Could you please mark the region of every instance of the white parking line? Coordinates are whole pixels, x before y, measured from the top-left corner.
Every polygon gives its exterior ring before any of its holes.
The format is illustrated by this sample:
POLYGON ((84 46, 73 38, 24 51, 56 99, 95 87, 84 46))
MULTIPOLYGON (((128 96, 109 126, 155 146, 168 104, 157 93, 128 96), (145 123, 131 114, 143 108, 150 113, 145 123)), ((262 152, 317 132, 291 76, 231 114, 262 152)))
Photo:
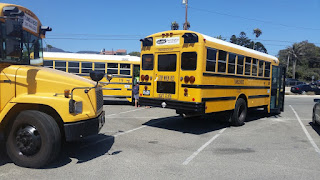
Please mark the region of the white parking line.
POLYGON ((221 135, 226 129, 227 128, 222 128, 224 129, 220 130, 218 134, 217 134, 213 137, 207 142, 203 145, 189 157, 183 162, 183 165, 186 165, 194 158, 204 149, 211 143, 221 135))
POLYGON ((320 150, 309 133, 303 124, 300 118, 297 113, 291 105, 289 105, 292 110, 293 111, 301 126, 308 139, 314 148, 316 152, 320 155, 320 150))
POLYGON ((107 117, 116 115, 126 113, 137 111, 145 109, 146 108, 137 108, 139 109, 129 110, 131 111, 126 111, 118 113, 107 115, 105 116, 107 117))
MULTIPOLYGON (((109 136, 107 137, 94 142, 86 144, 86 145, 80 147, 80 149, 81 149, 94 145, 107 140, 113 137, 117 137, 122 135, 130 133, 135 131, 146 127, 151 125, 159 123, 166 120, 167 119, 162 119, 164 120, 160 120, 153 123, 149 123, 148 125, 143 125, 133 129, 127 131, 121 132, 118 133, 112 136, 109 136)), ((130 112, 128 111, 127 111, 125 112, 130 112)), ((118 114, 120 114, 119 112, 118 114)))

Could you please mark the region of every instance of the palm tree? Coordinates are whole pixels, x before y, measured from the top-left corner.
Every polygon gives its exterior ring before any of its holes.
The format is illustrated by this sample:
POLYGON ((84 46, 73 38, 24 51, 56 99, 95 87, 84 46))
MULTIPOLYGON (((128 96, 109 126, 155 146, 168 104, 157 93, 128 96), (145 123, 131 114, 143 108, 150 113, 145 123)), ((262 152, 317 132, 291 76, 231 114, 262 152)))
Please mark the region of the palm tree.
MULTIPOLYGON (((262 33, 262 32, 259 28, 255 28, 253 31, 253 35, 254 33, 256 38, 255 39, 256 42, 256 40, 262 33)), ((255 47, 255 43, 254 41, 253 43, 253 49, 255 49, 255 48, 254 45, 255 47)))
POLYGON ((259 28, 255 28, 253 31, 253 35, 254 33, 257 39, 262 33, 262 32, 259 28))
POLYGON ((47 47, 47 51, 49 51, 50 52, 53 47, 52 45, 48 44, 45 46, 47 47))
POLYGON ((171 30, 178 30, 179 28, 179 24, 175 21, 171 23, 171 30))
MULTIPOLYGON (((307 41, 304 41, 300 43, 294 43, 292 46, 288 47, 288 60, 290 55, 291 56, 292 64, 292 78, 295 79, 296 65, 299 60, 300 62, 301 56, 305 55, 304 54, 304 50, 306 49, 304 49, 306 42, 307 41)), ((286 63, 289 63, 289 59, 288 62, 286 63)))

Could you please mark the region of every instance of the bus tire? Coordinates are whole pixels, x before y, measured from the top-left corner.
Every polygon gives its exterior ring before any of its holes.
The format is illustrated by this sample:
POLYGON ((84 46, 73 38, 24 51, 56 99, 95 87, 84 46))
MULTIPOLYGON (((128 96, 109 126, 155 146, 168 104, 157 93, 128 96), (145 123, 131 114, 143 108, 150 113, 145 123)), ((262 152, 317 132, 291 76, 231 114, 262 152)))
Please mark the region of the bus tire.
POLYGON ((50 116, 42 112, 34 110, 25 110, 18 115, 13 123, 8 136, 6 144, 7 153, 10 158, 16 165, 24 167, 33 168, 39 168, 44 166, 57 157, 60 151, 61 145, 61 134, 58 125, 54 119, 50 116))
POLYGON ((240 98, 236 101, 235 108, 231 116, 231 124, 234 126, 241 126, 243 125, 246 118, 247 112, 247 108, 246 101, 244 99, 240 98))

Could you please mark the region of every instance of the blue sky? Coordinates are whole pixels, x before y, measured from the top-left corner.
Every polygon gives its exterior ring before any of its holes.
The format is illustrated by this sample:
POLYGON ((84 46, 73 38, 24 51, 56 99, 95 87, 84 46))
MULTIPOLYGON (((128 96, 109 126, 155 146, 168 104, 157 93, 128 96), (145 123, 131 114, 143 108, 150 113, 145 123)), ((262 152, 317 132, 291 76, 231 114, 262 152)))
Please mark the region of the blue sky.
MULTIPOLYGON (((140 44, 139 39, 154 33, 162 31, 169 30, 171 22, 176 21, 180 24, 181 30, 185 16, 185 10, 181 0, 115 0, 41 0, 3 0, 2 2, 22 5, 34 12, 40 19, 43 25, 47 25, 53 28, 53 31, 48 33, 45 42, 55 47, 74 52, 82 50, 86 50, 99 51, 104 48, 107 50, 127 49, 128 52, 136 51, 140 51, 140 44)), ((211 36, 221 36, 229 40, 230 36, 234 34, 238 36, 241 31, 244 31, 248 36, 254 40, 253 29, 258 28, 262 30, 262 34, 258 40, 264 44, 271 55, 277 55, 278 51, 291 45, 295 42, 299 42, 305 40, 320 46, 320 0, 270 0, 266 1, 246 0, 189 0, 188 19, 191 25, 190 30, 196 31, 211 36)))

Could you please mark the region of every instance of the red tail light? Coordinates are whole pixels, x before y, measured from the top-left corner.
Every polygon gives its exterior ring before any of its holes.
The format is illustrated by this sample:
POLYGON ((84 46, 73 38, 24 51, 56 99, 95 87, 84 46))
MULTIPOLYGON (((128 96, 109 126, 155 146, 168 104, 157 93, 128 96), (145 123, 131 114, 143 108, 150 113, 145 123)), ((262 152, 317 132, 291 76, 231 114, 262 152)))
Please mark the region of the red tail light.
POLYGON ((188 89, 186 87, 184 90, 184 96, 188 96, 188 89))
POLYGON ((194 83, 195 82, 195 78, 196 77, 192 76, 190 78, 190 83, 194 83))
POLYGON ((297 90, 299 90, 298 86, 296 89, 297 90))
POLYGON ((189 82, 190 78, 189 76, 185 76, 184 78, 184 82, 187 83, 189 82))
POLYGON ((149 80, 149 76, 147 75, 143 78, 147 81, 149 80))
POLYGON ((144 81, 145 76, 143 75, 141 75, 141 81, 144 81))

